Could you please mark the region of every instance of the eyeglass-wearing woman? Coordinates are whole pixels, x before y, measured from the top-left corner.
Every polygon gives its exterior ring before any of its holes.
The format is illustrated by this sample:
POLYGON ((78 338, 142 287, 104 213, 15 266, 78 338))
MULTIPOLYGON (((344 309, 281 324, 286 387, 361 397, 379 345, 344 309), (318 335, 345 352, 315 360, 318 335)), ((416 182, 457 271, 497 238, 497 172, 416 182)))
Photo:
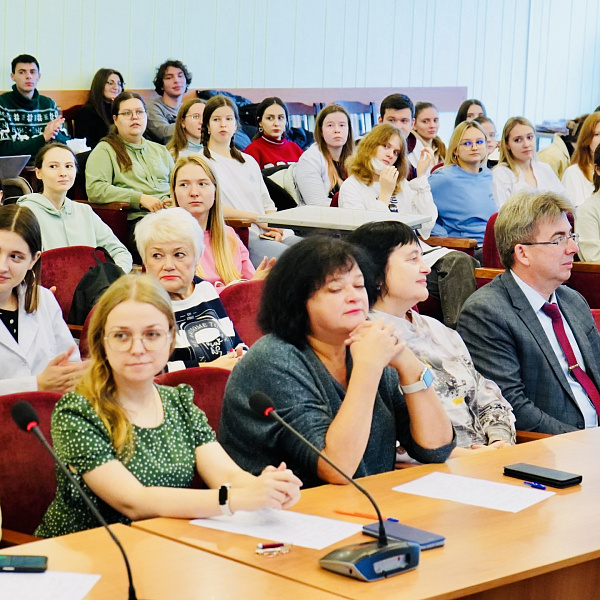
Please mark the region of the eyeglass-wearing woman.
POLYGON ((74 119, 74 133, 76 138, 85 138, 88 146, 93 150, 101 139, 107 135, 113 122, 111 111, 112 102, 124 89, 124 81, 121 73, 113 69, 102 68, 97 71, 93 78, 87 102, 78 111, 74 119))
POLYGON ((90 154, 86 167, 86 188, 90 201, 103 203, 118 202, 127 202, 130 206, 128 214, 128 250, 135 250, 133 231, 136 222, 149 212, 160 210, 170 193, 169 181, 170 173, 174 165, 173 158, 164 146, 144 139, 143 135, 147 125, 147 116, 144 102, 141 96, 134 92, 123 92, 113 101, 112 110, 113 125, 109 133, 90 154))
POLYGON ((176 162, 180 156, 185 156, 202 152, 201 135, 205 102, 198 98, 193 98, 183 103, 180 108, 177 115, 173 136, 166 146, 176 162))
POLYGON ((565 195, 565 188, 549 165, 536 159, 536 139, 534 127, 525 117, 512 117, 505 123, 500 144, 500 157, 498 165, 492 170, 493 180, 493 194, 498 209, 518 190, 528 190, 550 191, 565 195))
POLYGON ((450 139, 444 166, 433 173, 429 180, 434 201, 438 209, 438 218, 432 235, 475 238, 482 245, 486 226, 490 216, 497 211, 492 194, 492 174, 486 165, 487 153, 487 141, 485 132, 477 122, 461 122, 455 129, 450 139))
MULTIPOLYGON (((88 337, 92 364, 76 391, 66 395, 57 403, 52 416, 52 438, 56 451, 70 468, 108 522, 129 523, 134 520, 160 516, 191 519, 269 507, 280 509, 293 505, 298 499, 300 482, 282 463, 277 467, 267 467, 257 478, 240 469, 220 446, 203 412, 194 405, 192 388, 184 384, 174 388, 154 385, 154 376, 165 366, 174 343, 175 322, 167 293, 155 279, 145 275, 128 275, 115 282, 101 298, 91 320, 88 337), (210 489, 189 489, 196 471, 210 489)), ((58 472, 56 496, 36 533, 43 537, 57 536, 98 526, 95 519, 67 479, 58 472)))

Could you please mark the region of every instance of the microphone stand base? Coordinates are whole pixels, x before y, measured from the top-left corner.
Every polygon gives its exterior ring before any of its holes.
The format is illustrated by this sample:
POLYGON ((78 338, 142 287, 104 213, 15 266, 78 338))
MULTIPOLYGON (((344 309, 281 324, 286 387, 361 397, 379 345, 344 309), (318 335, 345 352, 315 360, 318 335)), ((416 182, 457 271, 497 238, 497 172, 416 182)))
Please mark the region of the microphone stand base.
POLYGON ((393 576, 415 568, 419 565, 420 548, 419 544, 408 542, 397 542, 381 545, 379 541, 374 541, 350 545, 334 550, 319 560, 320 567, 356 579, 369 582, 393 576))

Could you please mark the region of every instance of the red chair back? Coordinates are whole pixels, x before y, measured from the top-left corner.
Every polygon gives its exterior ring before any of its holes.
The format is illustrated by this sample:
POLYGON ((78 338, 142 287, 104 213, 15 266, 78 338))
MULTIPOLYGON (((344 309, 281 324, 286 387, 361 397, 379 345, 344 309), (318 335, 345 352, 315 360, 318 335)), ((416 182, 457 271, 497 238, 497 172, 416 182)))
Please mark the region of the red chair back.
POLYGON ((482 257, 483 267, 490 268, 504 268, 501 261, 497 248, 494 231, 494 227, 498 214, 499 213, 494 213, 489 219, 486 228, 484 236, 482 252, 482 257))
POLYGON ((21 431, 11 418, 10 409, 17 401, 24 400, 30 402, 38 414, 41 430, 50 439, 50 415, 61 394, 54 392, 24 392, 15 394, 0 396, 0 503, 2 511, 2 527, 22 533, 31 534, 40 523, 47 508, 55 496, 56 488, 55 472, 53 460, 37 439, 32 434, 21 431))
POLYGON ((332 198, 330 203, 330 207, 339 207, 339 192, 336 192, 332 198))
POLYGON ((258 325, 257 320, 260 307, 264 284, 264 280, 251 280, 228 286, 221 292, 220 297, 225 309, 244 343, 250 346, 264 334, 258 325))
POLYGON ((80 332, 79 349, 80 355, 82 360, 89 358, 89 348, 87 336, 89 328, 89 324, 96 307, 94 306, 89 313, 82 327, 81 334, 80 332))
POLYGON ((159 375, 155 380, 158 385, 176 386, 182 383, 190 384, 194 391, 194 403, 206 413, 208 422, 218 435, 223 395, 230 371, 223 369, 211 367, 196 367, 159 375))
POLYGON ((595 322, 597 328, 600 332, 600 309, 591 309, 591 312, 595 322))
POLYGON ((566 284, 580 293, 586 300, 592 309, 600 309, 600 264, 585 262, 574 262, 570 277, 567 281, 566 284))
MULTIPOLYGON (((75 290, 81 279, 89 269, 96 264, 95 248, 86 246, 71 246, 44 251, 41 257, 41 285, 47 288, 56 286, 55 296, 62 310, 64 320, 67 322, 75 290)), ((97 252, 98 259, 105 263, 105 258, 103 252, 97 252)))

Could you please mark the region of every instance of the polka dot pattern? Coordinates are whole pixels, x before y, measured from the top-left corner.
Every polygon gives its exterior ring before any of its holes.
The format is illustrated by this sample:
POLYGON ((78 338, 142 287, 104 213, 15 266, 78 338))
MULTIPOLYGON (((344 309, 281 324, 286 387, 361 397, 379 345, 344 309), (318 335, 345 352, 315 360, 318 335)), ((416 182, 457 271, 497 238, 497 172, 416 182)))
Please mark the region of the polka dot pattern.
MULTIPOLYGON (((146 486, 175 487, 190 487, 195 473, 195 449, 203 444, 216 441, 216 437, 204 414, 193 402, 193 389, 183 383, 176 388, 158 386, 165 414, 163 422, 157 428, 143 428, 134 426, 135 442, 134 456, 124 466, 146 486)), ((69 393, 61 398, 53 411, 51 425, 53 444, 58 454, 69 466, 77 479, 108 523, 120 522, 130 524, 130 519, 113 509, 94 494, 85 484, 81 475, 112 460, 118 460, 106 428, 85 397, 75 393, 69 393)), ((35 534, 41 537, 51 537, 99 526, 83 501, 63 474, 57 470, 57 493, 35 534)))
POLYGON ((13 311, 4 309, 0 309, 0 320, 11 334, 18 343, 18 309, 13 311))

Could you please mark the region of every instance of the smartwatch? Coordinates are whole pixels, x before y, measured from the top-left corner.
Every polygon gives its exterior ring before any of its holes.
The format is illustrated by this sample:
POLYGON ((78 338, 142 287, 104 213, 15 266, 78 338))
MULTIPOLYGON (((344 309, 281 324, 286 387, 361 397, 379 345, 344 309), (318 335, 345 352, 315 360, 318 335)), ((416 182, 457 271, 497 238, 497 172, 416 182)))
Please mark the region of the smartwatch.
POLYGON ((230 509, 229 502, 229 492, 231 488, 231 483, 224 483, 219 489, 219 497, 218 495, 219 502, 219 506, 223 515, 229 516, 233 516, 234 512, 230 509))
POLYGON ((428 389, 432 385, 434 378, 432 373, 429 368, 425 367, 420 376, 419 380, 412 384, 404 386, 400 384, 400 388, 405 395, 415 393, 422 390, 428 389))

